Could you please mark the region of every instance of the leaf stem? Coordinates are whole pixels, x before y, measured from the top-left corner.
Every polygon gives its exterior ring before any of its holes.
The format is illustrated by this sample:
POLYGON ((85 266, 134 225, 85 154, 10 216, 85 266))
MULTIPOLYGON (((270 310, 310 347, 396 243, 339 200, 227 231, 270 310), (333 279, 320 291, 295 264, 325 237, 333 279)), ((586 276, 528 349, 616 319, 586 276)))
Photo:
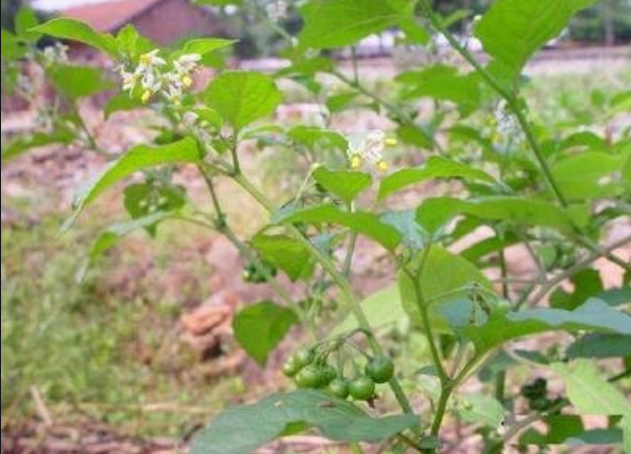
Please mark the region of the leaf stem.
MULTIPOLYGON (((343 274, 338 271, 333 261, 314 245, 295 227, 291 224, 284 224, 287 231, 292 237, 302 244, 312 257, 320 263, 320 264, 329 275, 340 291, 343 300, 350 306, 359 326, 364 332, 369 333, 368 340, 373 351, 377 355, 383 355, 384 352, 374 335, 374 332, 361 306, 359 299, 355 295, 353 290, 349 282, 343 274)), ((276 210, 271 201, 254 186, 247 177, 240 173, 233 176, 232 179, 254 198, 257 202, 272 215, 276 210)), ((405 413, 414 413, 410 403, 401 386, 397 378, 393 376, 389 384, 399 404, 405 413)))
MULTIPOLYGON (((394 104, 387 101, 369 90, 358 81, 353 80, 341 72, 334 69, 331 74, 350 87, 355 89, 365 96, 382 106, 387 110, 395 117, 397 122, 414 126, 416 126, 410 119, 408 114, 404 112, 394 104)), ((445 151, 440 144, 435 138, 422 128, 417 128, 420 132, 433 148, 441 154, 445 154, 445 151)))
POLYGON ((478 61, 471 53, 470 51, 460 44, 453 34, 445 26, 429 4, 427 0, 421 0, 421 4, 433 27, 445 37, 449 43, 476 71, 487 84, 491 88, 501 97, 506 101, 508 107, 517 120, 550 188, 558 201, 566 209, 569 205, 566 198, 562 192, 553 175, 548 163, 538 142, 533 133, 530 123, 525 114, 519 105, 518 100, 515 94, 501 85, 478 61))
MULTIPOLYGON (((588 256, 549 280, 541 286, 531 299, 530 304, 535 305, 539 303, 547 294, 559 284, 579 272, 585 269, 595 261, 616 249, 620 247, 631 243, 631 235, 628 235, 604 248, 600 248, 588 256)), ((515 310, 519 309, 527 300, 527 298, 522 298, 515 306, 515 310)))
POLYGON ((304 309, 298 304, 296 304, 293 298, 285 288, 284 286, 279 283, 276 277, 272 275, 268 268, 264 266, 258 256, 242 241, 238 237, 227 222, 226 214, 222 208, 212 179, 202 167, 197 166, 203 177, 211 197, 212 203, 215 210, 216 219, 214 223, 214 227, 217 232, 225 236, 235 247, 245 259, 254 264, 256 269, 266 280, 266 281, 274 290, 287 307, 297 308, 297 311, 302 323, 307 329, 316 342, 319 337, 318 332, 315 325, 304 309))

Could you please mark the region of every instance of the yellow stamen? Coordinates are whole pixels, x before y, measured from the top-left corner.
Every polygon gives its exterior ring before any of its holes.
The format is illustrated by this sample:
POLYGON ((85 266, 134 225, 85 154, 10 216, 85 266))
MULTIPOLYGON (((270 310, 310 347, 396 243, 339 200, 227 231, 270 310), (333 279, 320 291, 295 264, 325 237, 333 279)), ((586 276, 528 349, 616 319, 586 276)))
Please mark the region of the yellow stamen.
POLYGON ((182 83, 185 87, 189 87, 192 85, 193 81, 191 77, 187 75, 184 75, 182 78, 182 83))
POLYGON ((396 146, 398 143, 397 139, 395 138, 390 137, 385 139, 384 142, 386 146, 396 146))
POLYGON ((378 162, 377 166, 378 170, 382 172, 386 172, 388 169, 389 168, 388 163, 382 160, 378 162))
POLYGON ((150 90, 145 90, 142 95, 141 98, 142 103, 147 103, 151 97, 152 93, 150 90))
POLYGON ((139 61, 140 63, 144 65, 148 65, 151 61, 152 57, 150 54, 144 54, 140 56, 139 61))
POLYGON ((362 158, 358 155, 353 155, 350 160, 350 167, 353 169, 357 169, 361 167, 362 163, 362 158))

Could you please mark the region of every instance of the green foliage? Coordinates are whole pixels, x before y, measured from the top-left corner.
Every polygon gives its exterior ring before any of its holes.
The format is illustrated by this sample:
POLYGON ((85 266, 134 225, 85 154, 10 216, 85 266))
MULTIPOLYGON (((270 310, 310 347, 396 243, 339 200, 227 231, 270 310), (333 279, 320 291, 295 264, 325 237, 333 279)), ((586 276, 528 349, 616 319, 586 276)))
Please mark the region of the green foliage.
POLYGON ((549 41, 557 36, 567 25, 569 21, 576 12, 594 3, 597 0, 571 0, 560 2, 553 0, 501 0, 494 2, 482 19, 476 24, 475 33, 482 43, 485 51, 491 56, 499 74, 513 81, 520 73, 525 64, 535 52, 549 41))
POLYGON ((5 147, 2 148, 2 161, 9 160, 33 148, 36 148, 52 144, 68 144, 73 141, 74 136, 70 131, 64 130, 48 134, 44 133, 35 133, 29 137, 18 138, 5 147))
POLYGON ((542 308, 513 312, 495 311, 490 314, 487 322, 480 326, 460 326, 455 329, 474 343, 479 355, 512 339, 547 331, 556 330, 563 330, 571 332, 586 330, 627 335, 631 334, 631 316, 622 313, 612 308, 601 300, 591 299, 572 311, 542 308))
POLYGON ((293 433, 299 428, 317 427, 328 439, 342 441, 380 441, 417 424, 415 416, 409 415, 390 416, 374 419, 350 403, 333 397, 320 391, 310 390, 301 390, 285 394, 274 394, 255 404, 233 407, 222 414, 207 428, 202 431, 196 439, 191 451, 192 454, 246 454, 285 433, 293 433))
POLYGON ((402 169, 389 175, 382 180, 379 191, 379 198, 384 198, 408 186, 422 182, 439 178, 460 178, 489 183, 494 183, 495 179, 483 171, 468 165, 440 157, 432 156, 422 167, 416 168, 410 168, 402 169))
POLYGON ((298 317, 292 309, 282 307, 270 301, 264 301, 246 307, 237 313, 233 321, 233 327, 235 338, 248 354, 260 364, 265 365, 269 354, 285 336, 291 326, 298 322, 298 317))
POLYGON ((209 105, 217 111, 235 130, 239 130, 256 120, 263 118, 273 113, 281 100, 281 94, 274 84, 273 80, 261 74, 252 72, 227 72, 213 80, 205 92, 205 98, 209 105))
POLYGON ((323 166, 319 166, 314 172, 312 177, 327 191, 337 196, 348 205, 363 191, 371 186, 372 180, 370 175, 365 173, 345 171, 333 171, 329 170, 323 166))
POLYGON ((421 315, 422 310, 428 309, 434 329, 447 330, 446 324, 439 312, 442 305, 450 301, 456 301, 461 298, 466 297, 478 286, 482 288, 489 288, 490 284, 486 277, 472 264, 463 258, 439 247, 432 247, 426 257, 424 267, 424 271, 417 279, 417 284, 407 274, 403 273, 399 276, 399 283, 402 302, 403 306, 413 321, 419 326, 424 326, 421 315), (417 293, 416 284, 418 288, 420 295, 417 293))
POLYGON ((83 66, 67 65, 55 65, 48 71, 48 76, 55 89, 68 98, 74 99, 88 97, 92 96, 100 92, 114 88, 114 84, 104 78, 103 71, 99 68, 83 66))
POLYGON ((104 191, 121 180, 138 171, 158 165, 174 163, 199 163, 201 158, 196 142, 188 137, 180 141, 160 146, 135 146, 120 158, 112 162, 100 173, 94 177, 79 190, 73 202, 75 212, 71 221, 78 216, 83 209, 92 202, 104 191))
POLYGON ((264 259, 285 272, 293 282, 302 278, 308 278, 313 270, 313 264, 310 259, 310 256, 304 245, 292 238, 284 235, 268 235, 260 233, 256 235, 252 241, 252 246, 261 254, 264 259))
POLYGON ((282 371, 304 390, 272 395, 254 404, 228 409, 195 439, 192 453, 247 453, 278 437, 316 428, 326 437, 344 442, 384 442, 426 453, 437 452, 448 412, 471 424, 482 423, 487 452, 499 452, 507 440, 499 440, 493 430, 522 397, 544 419, 550 433, 526 432, 522 439, 538 443, 595 440, 628 443, 631 415, 616 381, 628 374, 631 318, 625 311, 629 301, 629 264, 614 253, 630 239, 606 241, 611 227, 629 214, 630 137, 628 128, 616 126, 630 103, 628 89, 609 94, 599 88, 588 93, 590 110, 573 106, 573 94, 556 96, 564 116, 531 107, 529 86, 516 86, 525 65, 535 52, 560 33, 575 13, 591 4, 593 0, 497 0, 474 28, 491 60, 486 67, 448 30, 467 15, 463 11, 441 18, 426 0, 309 0, 297 10, 304 20, 302 31, 271 21, 279 4, 241 3, 251 17, 263 17, 286 43, 287 66, 270 76, 251 71, 219 71, 202 91, 194 87, 195 70, 209 63, 207 56, 236 42, 228 39, 207 38, 184 41, 168 49, 159 49, 129 25, 113 35, 98 33, 80 22, 60 18, 39 26, 29 11, 20 12, 14 34, 3 30, 3 86, 24 91, 19 74, 20 58, 43 68, 58 93, 54 104, 68 109, 43 108, 45 125, 29 139, 20 138, 4 147, 3 160, 41 145, 76 142, 103 153, 83 118, 77 101, 110 87, 101 70, 67 65, 60 46, 42 52, 33 45, 41 34, 78 41, 102 50, 114 60, 122 89, 104 108, 105 116, 143 107, 155 136, 113 158, 77 194, 68 228, 80 213, 113 186, 142 173, 124 189, 124 205, 131 219, 113 224, 98 237, 87 257, 93 265, 122 238, 141 228, 159 240, 156 228, 173 219, 224 235, 244 257, 244 280, 274 289, 279 303, 267 300, 243 307, 233 318, 234 337, 243 349, 262 367, 293 326, 301 323, 314 342, 292 353, 282 371), (471 67, 468 73, 444 63, 440 54, 431 65, 399 73, 390 81, 364 82, 358 68, 349 76, 326 49, 344 48, 354 63, 359 39, 388 30, 399 32, 396 43, 414 49, 431 41, 425 26, 432 26, 471 67), (370 277, 375 265, 391 267, 394 282, 361 300, 355 287, 358 257, 366 237, 386 248, 361 271, 370 277), (549 368, 565 381, 567 398, 550 394, 545 378, 519 384, 522 396, 505 393, 506 377, 522 381, 521 360, 531 368, 549 368), (575 337, 546 351, 516 351, 509 364, 500 351, 513 341, 553 330, 575 337), (317 123, 308 117, 280 125, 265 123, 285 98, 317 104, 317 123), (566 405, 581 411, 623 416, 604 432, 589 432, 574 418, 552 418, 566 405), (336 126, 367 108, 389 131, 335 131, 336 126), (620 287, 606 288, 592 264, 604 258, 627 272, 620 287), (538 270, 526 275, 514 272, 506 257, 512 245, 527 250, 538 270), (461 394, 460 386, 488 359, 479 394, 461 394), (204 203, 175 182, 194 175, 209 192, 204 203), (601 378, 594 359, 624 358, 611 368, 617 375, 601 378), (272 164, 273 188, 253 175, 265 159, 272 164), (406 368, 392 362, 392 351, 405 351, 406 368), (241 191, 260 206, 261 212, 241 203, 241 191), (394 398, 404 415, 387 416, 394 398), (416 352, 411 339, 423 339, 423 353, 416 352), (606 134, 594 125, 607 121, 606 134), (234 228, 239 216, 249 224, 234 228), (240 205, 223 208, 227 198, 240 205), (431 402, 415 409, 420 398, 431 402), (413 185, 428 183, 422 192, 413 185))
POLYGON ((317 207, 300 210, 294 210, 287 213, 279 212, 275 217, 275 222, 280 224, 293 223, 326 224, 335 224, 347 227, 351 230, 362 234, 373 239, 387 249, 392 250, 400 243, 401 236, 395 228, 380 221, 376 215, 365 212, 353 212, 353 213, 342 211, 331 205, 322 205, 317 207))
POLYGON ((621 391, 602 377, 594 363, 588 360, 577 360, 568 364, 556 363, 551 366, 552 370, 562 378, 565 384, 568 398, 577 409, 584 414, 622 416, 627 417, 631 416, 631 406, 621 391))
POLYGON ((80 42, 92 47, 99 49, 113 57, 118 54, 118 46, 113 36, 109 34, 99 33, 83 22, 68 18, 57 18, 33 28, 30 31, 52 36, 56 38, 71 40, 80 42))
POLYGON ((331 48, 352 45, 362 38, 381 31, 396 24, 401 15, 389 1, 375 0, 315 0, 305 4, 300 11, 305 24, 299 36, 301 46, 316 48, 331 48))

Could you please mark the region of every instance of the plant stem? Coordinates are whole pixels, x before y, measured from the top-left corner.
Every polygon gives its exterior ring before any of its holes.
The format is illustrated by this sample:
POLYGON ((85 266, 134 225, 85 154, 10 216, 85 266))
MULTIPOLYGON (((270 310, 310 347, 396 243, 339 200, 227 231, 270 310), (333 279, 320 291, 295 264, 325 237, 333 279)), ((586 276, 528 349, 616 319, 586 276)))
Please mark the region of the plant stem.
MULTIPOLYGON (((585 269, 595 261, 602 257, 607 253, 620 247, 631 243, 631 234, 604 248, 600 248, 585 258, 556 276, 550 279, 540 287, 531 299, 530 304, 535 305, 539 303, 547 294, 559 284, 579 272, 585 269)), ((516 303, 515 310, 528 300, 524 299, 516 303)))
MULTIPOLYGON (((331 74, 347 85, 353 88, 383 107, 396 117, 398 122, 409 125, 416 126, 410 119, 408 114, 399 109, 396 105, 385 100, 362 85, 359 81, 355 81, 339 71, 333 70, 331 74)), ((419 131, 435 150, 441 154, 445 154, 445 151, 437 140, 431 135, 421 128, 418 128, 419 131)))
POLYGON ((530 124, 525 114, 519 105, 515 93, 508 90, 495 80, 494 76, 485 69, 470 52, 470 51, 460 44, 453 34, 447 29, 429 4, 427 0, 422 0, 421 4, 434 28, 444 36, 450 44, 476 71, 487 84, 491 88, 501 97, 506 101, 508 107, 517 120, 535 157, 550 188, 562 207, 567 208, 569 205, 565 197, 555 179, 539 144, 535 137, 530 124))
MULTIPOLYGON (((509 299, 509 290, 507 282, 508 272, 506 260, 505 250, 501 249, 499 253, 499 261, 502 280, 502 295, 505 299, 509 299)), ((495 397, 503 406, 504 400, 506 374, 505 370, 498 371, 495 376, 495 397)))
POLYGON ((217 218, 215 222, 215 230, 226 237, 235 247, 245 259, 254 264, 257 270, 266 280, 286 306, 296 308, 302 323, 307 329, 313 338, 314 342, 318 340, 319 336, 315 325, 301 306, 296 304, 293 298, 288 292, 261 262, 257 255, 242 241, 238 237, 227 222, 226 215, 222 208, 218 198, 213 180, 204 170, 201 166, 198 166, 199 171, 201 172, 211 197, 212 202, 215 212, 217 218))
MULTIPOLYGON (((377 355, 384 355, 383 350, 373 334, 374 333, 367 318, 362 309, 359 299, 356 297, 350 284, 344 275, 338 271, 332 260, 310 242, 297 228, 290 224, 284 224, 287 231, 294 239, 301 243, 313 258, 318 261, 337 286, 341 293, 342 298, 351 308, 360 328, 365 332, 369 333, 368 340, 373 351, 377 355)), ((271 201, 254 186, 241 172, 233 176, 232 179, 254 198, 257 202, 272 215, 276 210, 271 201)), ((393 377, 389 384, 399 404, 405 413, 414 413, 410 403, 401 386, 397 378, 393 377)))
POLYGON ((429 344, 431 356, 443 389, 449 382, 449 377, 442 362, 437 343, 433 331, 426 302, 424 299, 419 277, 421 277, 428 259, 431 248, 431 241, 424 250, 420 260, 419 266, 417 271, 413 272, 406 268, 403 268, 404 273, 409 277, 412 282, 416 302, 421 316, 421 320, 425 334, 429 344))

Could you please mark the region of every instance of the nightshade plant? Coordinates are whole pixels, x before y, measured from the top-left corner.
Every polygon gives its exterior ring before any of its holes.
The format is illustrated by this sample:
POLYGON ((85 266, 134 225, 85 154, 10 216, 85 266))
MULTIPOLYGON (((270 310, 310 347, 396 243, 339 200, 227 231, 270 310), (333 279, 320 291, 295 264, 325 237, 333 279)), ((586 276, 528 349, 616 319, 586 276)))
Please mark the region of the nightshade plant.
MULTIPOLYGON (((631 407, 624 391, 631 366, 630 261, 612 252, 631 242, 629 234, 611 243, 606 241, 610 226, 631 214, 631 130, 622 128, 605 136, 576 125, 537 124, 529 111, 522 69, 536 51, 564 30, 572 16, 595 0, 496 0, 482 17, 474 21, 473 34, 481 41, 487 58, 482 62, 451 29, 468 14, 440 17, 425 0, 308 0, 297 5, 242 1, 285 40, 288 66, 271 75, 247 71, 222 71, 201 91, 192 90, 195 69, 212 61, 211 55, 234 41, 209 38, 191 39, 172 49, 158 49, 129 26, 114 36, 96 32, 83 23, 61 18, 37 26, 23 19, 15 34, 2 31, 3 86, 17 86, 23 60, 45 61, 33 44, 43 35, 93 46, 112 58, 121 90, 106 106, 106 116, 118 110, 151 109, 163 122, 154 142, 135 146, 113 160, 78 192, 67 228, 103 192, 141 171, 146 181, 126 186, 124 204, 133 220, 109 227, 89 251, 92 259, 114 245, 117 239, 136 229, 153 230, 167 220, 191 222, 226 236, 248 261, 244 277, 253 283, 267 282, 279 299, 250 304, 234 316, 235 339, 261 365, 293 325, 302 324, 307 335, 303 345, 289 357, 282 371, 296 382, 297 390, 273 394, 256 403, 227 409, 195 436, 192 454, 245 454, 274 439, 315 427, 326 438, 348 443, 355 452, 362 452, 362 442, 380 443, 383 452, 439 452, 454 441, 442 431, 454 419, 478 427, 486 453, 500 453, 507 444, 607 443, 631 453, 631 407), (415 49, 435 47, 433 36, 442 35, 463 64, 455 67, 440 61, 397 74, 388 97, 367 87, 356 68, 350 76, 324 51, 355 46, 362 38, 387 30, 398 30, 400 45, 415 49), (292 149, 308 162, 299 191, 277 205, 244 170, 248 143, 292 149), (367 237, 386 251, 397 282, 362 300, 353 286, 353 257, 358 237, 367 237), (283 79, 302 84, 323 107, 323 126, 265 124, 283 99, 276 82, 283 79), (251 239, 241 239, 232 228, 216 182, 230 179, 268 212, 268 223, 251 239), (426 337, 430 362, 416 364, 383 348, 383 328, 403 318, 426 337), (327 129, 336 114, 367 107, 391 121, 392 129, 346 135, 327 129), (460 194, 425 197, 416 192, 411 207, 394 210, 390 201, 413 185, 436 180, 453 180, 460 194), (207 188, 211 210, 197 206, 171 178, 181 165, 194 166, 207 188), (533 277, 513 276, 506 264, 506 249, 522 244, 539 268, 533 277), (549 331, 568 333, 554 347, 541 351, 514 350, 511 341, 549 331), (603 257, 625 272, 619 288, 604 289, 593 263, 603 257), (421 166, 401 166, 390 161, 388 152, 399 141, 425 160, 421 166), (494 232, 455 254, 448 247, 483 226, 494 232), (507 387, 514 364, 529 364, 534 374, 513 391, 507 387), (276 21, 295 9, 304 23, 294 38, 276 21), (579 415, 607 415, 608 427, 595 431, 585 429, 579 415), (282 273, 307 292, 299 302, 278 278, 282 273), (460 387, 477 375, 484 392, 463 392, 460 387), (562 380, 565 394, 550 393, 545 376, 562 380), (325 91, 331 77, 347 88, 340 94, 325 91), (537 420, 548 425, 545 434, 529 428, 537 420), (433 99, 432 109, 421 108, 420 99, 433 99), (599 367, 599 359, 609 359, 606 369, 599 367), (569 279, 573 291, 560 287, 569 279)), ((7 146, 2 160, 39 145, 82 139, 92 145, 72 104, 45 130, 7 146)), ((45 72, 61 94, 73 100, 111 86, 93 69, 78 69, 53 58, 45 72)), ((631 109, 631 90, 616 93, 602 102, 608 119, 631 109)))

